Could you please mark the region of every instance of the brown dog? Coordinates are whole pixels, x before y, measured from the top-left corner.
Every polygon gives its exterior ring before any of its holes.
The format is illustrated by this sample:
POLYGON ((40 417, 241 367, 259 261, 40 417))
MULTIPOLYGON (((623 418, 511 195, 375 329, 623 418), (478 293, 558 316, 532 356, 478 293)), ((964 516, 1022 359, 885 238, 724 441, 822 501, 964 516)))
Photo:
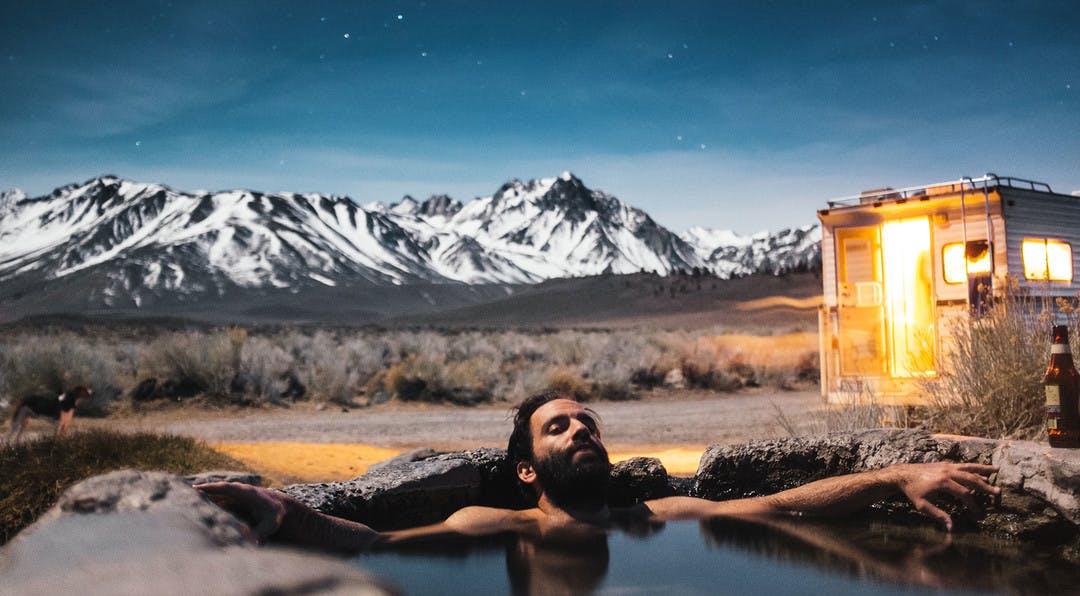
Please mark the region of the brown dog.
POLYGON ((13 411, 11 428, 5 439, 5 443, 17 442, 30 418, 40 418, 54 421, 56 425, 56 436, 61 435, 73 418, 76 404, 79 400, 87 398, 92 395, 92 391, 84 386, 78 386, 56 396, 36 394, 27 396, 17 401, 13 411))

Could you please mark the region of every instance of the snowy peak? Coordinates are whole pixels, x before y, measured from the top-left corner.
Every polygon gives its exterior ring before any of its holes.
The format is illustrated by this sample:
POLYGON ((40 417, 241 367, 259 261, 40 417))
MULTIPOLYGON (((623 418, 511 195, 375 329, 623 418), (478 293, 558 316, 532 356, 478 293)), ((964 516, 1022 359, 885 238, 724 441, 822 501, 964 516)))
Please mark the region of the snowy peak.
POLYGON ((93 275, 91 294, 101 305, 142 304, 166 295, 221 294, 238 289, 285 288, 296 291, 306 285, 403 284, 416 282, 525 283, 560 277, 653 271, 661 274, 703 268, 723 277, 766 271, 774 274, 807 267, 820 260, 817 226, 749 237, 697 227, 678 237, 643 212, 602 191, 593 190, 568 171, 557 177, 507 182, 492 195, 463 204, 446 195, 434 195, 421 202, 408 195, 388 207, 378 203, 361 206, 348 197, 310 193, 265 193, 247 190, 181 192, 162 185, 135 182, 108 175, 61 187, 47 195, 29 199, 17 189, 0 193, 0 283, 25 279, 32 283, 76 275, 93 275))
POLYGON ((461 210, 463 204, 458 201, 451 199, 448 195, 442 194, 431 196, 420 205, 417 214, 428 217, 448 217, 452 216, 461 210))

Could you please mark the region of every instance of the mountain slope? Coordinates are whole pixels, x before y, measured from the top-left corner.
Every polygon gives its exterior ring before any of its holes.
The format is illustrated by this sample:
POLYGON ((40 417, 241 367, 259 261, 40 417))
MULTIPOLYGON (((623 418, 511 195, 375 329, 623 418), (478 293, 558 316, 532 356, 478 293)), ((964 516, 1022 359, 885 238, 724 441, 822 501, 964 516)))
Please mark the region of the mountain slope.
POLYGON ((266 193, 245 190, 180 192, 163 185, 136 183, 109 175, 62 187, 45 196, 29 198, 17 190, 0 193, 0 302, 17 296, 30 296, 44 284, 72 288, 70 301, 88 308, 123 307, 198 300, 210 296, 279 290, 296 293, 312 287, 409 285, 425 283, 506 284, 536 283, 547 279, 652 271, 663 275, 678 271, 704 270, 726 277, 809 269, 820 260, 816 225, 748 238, 697 228, 679 237, 658 224, 649 215, 601 191, 591 190, 569 172, 558 177, 505 183, 495 194, 463 204, 441 194, 420 202, 406 196, 399 204, 360 206, 347 197, 320 194, 266 193))

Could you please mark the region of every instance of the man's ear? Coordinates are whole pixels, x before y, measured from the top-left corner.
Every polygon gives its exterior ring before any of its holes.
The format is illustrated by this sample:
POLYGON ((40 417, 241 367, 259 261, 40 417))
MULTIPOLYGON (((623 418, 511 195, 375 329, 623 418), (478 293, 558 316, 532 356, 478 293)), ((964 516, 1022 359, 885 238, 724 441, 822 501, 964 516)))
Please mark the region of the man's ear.
POLYGON ((516 465, 516 469, 517 477, 524 483, 531 486, 537 479, 536 473, 531 463, 524 461, 519 461, 516 465))

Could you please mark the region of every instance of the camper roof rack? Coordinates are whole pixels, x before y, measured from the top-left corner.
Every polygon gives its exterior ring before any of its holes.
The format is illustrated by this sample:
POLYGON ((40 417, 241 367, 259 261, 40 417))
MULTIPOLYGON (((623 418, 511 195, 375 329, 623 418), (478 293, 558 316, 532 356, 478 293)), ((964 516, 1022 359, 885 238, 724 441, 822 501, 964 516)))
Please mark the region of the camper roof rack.
POLYGON ((829 208, 881 202, 890 200, 927 199, 933 196, 963 190, 971 190, 1002 186, 1027 189, 1052 193, 1051 187, 1046 183, 1015 177, 1002 177, 992 173, 988 173, 981 178, 964 177, 958 180, 909 187, 900 189, 886 188, 865 191, 856 195, 827 200, 829 208))

